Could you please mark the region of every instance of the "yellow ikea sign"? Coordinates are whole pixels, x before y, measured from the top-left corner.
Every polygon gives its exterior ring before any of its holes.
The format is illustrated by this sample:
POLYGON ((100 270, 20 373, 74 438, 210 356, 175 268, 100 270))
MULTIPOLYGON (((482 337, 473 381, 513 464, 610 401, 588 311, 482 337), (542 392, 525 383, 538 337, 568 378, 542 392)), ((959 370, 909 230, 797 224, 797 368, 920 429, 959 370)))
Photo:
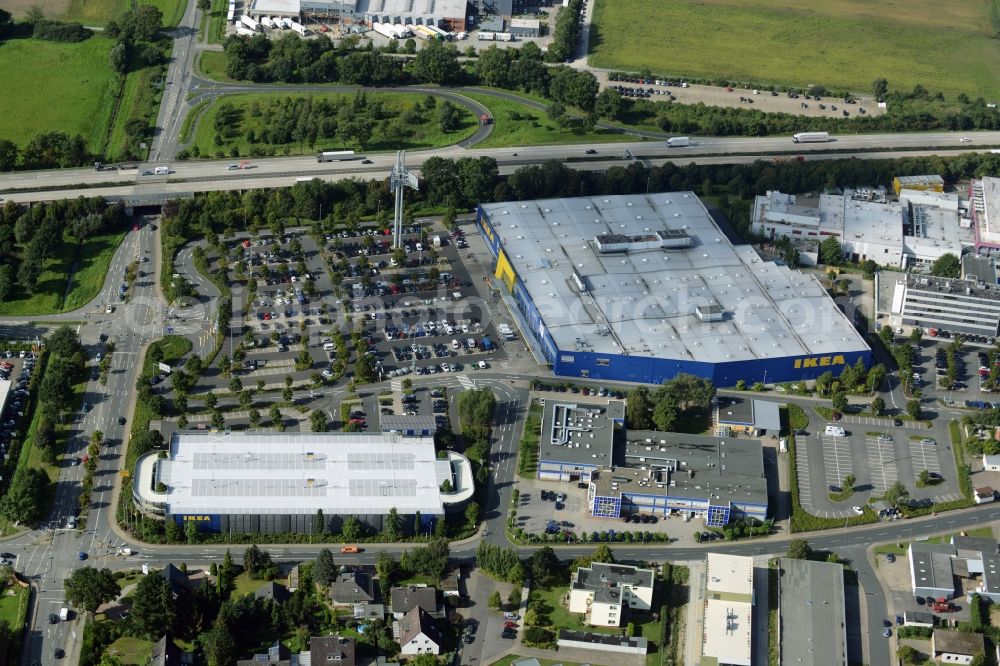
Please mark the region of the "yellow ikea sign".
POLYGON ((181 518, 185 521, 191 521, 206 522, 211 521, 211 517, 206 515, 185 515, 181 518))
POLYGON ((832 356, 821 356, 802 359, 796 359, 794 362, 794 369, 800 369, 833 366, 846 364, 844 355, 834 355, 832 356))

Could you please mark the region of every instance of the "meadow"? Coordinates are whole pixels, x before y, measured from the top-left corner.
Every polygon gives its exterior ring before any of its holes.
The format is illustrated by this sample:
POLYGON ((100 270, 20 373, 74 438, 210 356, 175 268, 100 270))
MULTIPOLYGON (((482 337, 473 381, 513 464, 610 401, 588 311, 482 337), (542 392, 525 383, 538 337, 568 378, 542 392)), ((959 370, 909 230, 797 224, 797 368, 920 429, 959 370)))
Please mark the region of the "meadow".
POLYGON ((43 131, 59 130, 71 135, 79 133, 85 138, 88 148, 95 151, 99 149, 111 120, 116 92, 115 77, 108 63, 108 55, 113 44, 111 40, 96 36, 80 43, 61 43, 31 39, 11 39, 0 43, 0 75, 9 94, 0 95, 0 136, 22 146, 33 136, 43 131), (31 94, 13 94, 16 90, 31 94))
POLYGON ((595 0, 589 64, 596 67, 635 71, 647 68, 654 73, 752 83, 758 85, 821 85, 831 89, 870 93, 873 80, 886 77, 891 89, 910 90, 916 83, 951 96, 963 92, 972 97, 984 96, 988 101, 1000 101, 1000 45, 994 0, 882 0, 876 4, 866 0, 704 0, 627 0, 595 0))
POLYGON ((437 108, 423 111, 406 123, 400 119, 408 111, 423 104, 425 96, 411 93, 371 93, 366 96, 369 103, 382 102, 384 109, 383 119, 373 121, 371 135, 361 146, 356 140, 345 141, 339 136, 318 136, 315 144, 297 143, 270 144, 262 141, 251 144, 247 137, 248 130, 253 129, 260 137, 264 121, 273 122, 273 112, 264 113, 261 117, 254 117, 254 108, 267 109, 269 104, 280 100, 312 97, 314 101, 324 99, 334 103, 348 103, 356 97, 350 93, 283 94, 279 93, 250 93, 224 96, 212 102, 195 122, 194 139, 188 150, 192 151, 196 145, 201 156, 215 155, 219 150, 229 155, 235 147, 242 156, 257 154, 312 154, 321 149, 349 149, 370 151, 433 148, 454 144, 470 136, 478 126, 478 119, 466 109, 455 104, 459 120, 456 128, 449 132, 441 131, 437 118, 437 108), (222 138, 221 144, 216 144, 216 119, 225 103, 235 109, 226 123, 229 129, 222 138))
MULTIPOLYGON (((87 25, 101 25, 130 8, 133 3, 129 0, 69 0, 65 12, 56 18, 67 21, 77 21, 87 25)), ((182 17, 185 4, 182 0, 146 0, 138 4, 152 4, 157 6, 163 14, 163 24, 168 27, 176 26, 182 17)))

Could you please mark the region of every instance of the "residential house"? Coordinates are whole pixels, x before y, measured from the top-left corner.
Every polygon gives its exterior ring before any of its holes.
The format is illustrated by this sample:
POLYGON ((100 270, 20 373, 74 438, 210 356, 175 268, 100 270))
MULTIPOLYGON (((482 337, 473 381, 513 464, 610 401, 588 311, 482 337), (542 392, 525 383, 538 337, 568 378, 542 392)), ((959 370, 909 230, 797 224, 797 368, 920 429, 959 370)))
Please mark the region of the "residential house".
POLYGON ((992 502, 995 500, 995 492, 993 488, 987 486, 987 487, 974 488, 974 500, 976 504, 992 502))
POLYGON ((312 666, 356 666, 357 662, 356 653, 356 645, 354 639, 333 635, 334 636, 310 637, 310 658, 312 666))
POLYGON ((1000 455, 990 455, 984 454, 982 460, 984 471, 994 471, 992 472, 1000 471, 1000 455))
POLYGON ((376 597, 372 577, 365 571, 351 571, 339 573, 331 586, 331 597, 334 604, 339 605, 369 604, 376 602, 376 597))
POLYGON ((286 587, 273 581, 269 581, 255 591, 254 596, 258 599, 270 599, 279 605, 284 603, 290 598, 291 594, 286 587))
POLYGON ((392 588, 391 593, 391 607, 394 619, 399 619, 414 609, 418 607, 435 617, 439 617, 436 588, 427 586, 423 587, 411 586, 392 588))
POLYGON ((182 651, 174 644, 169 635, 166 634, 153 644, 150 660, 150 666, 176 666, 182 663, 183 657, 182 651))
POLYGON ((268 649, 267 653, 257 653, 250 659, 236 661, 236 666, 298 666, 299 662, 299 655, 291 655, 289 649, 279 641, 275 641, 268 649))
POLYGON ((589 567, 581 567, 573 574, 570 589, 570 612, 585 614, 585 622, 597 626, 623 626, 627 609, 648 611, 651 607, 653 594, 654 574, 652 570, 623 565, 599 563, 594 563, 589 567))
POLYGON ((401 654, 408 655, 427 653, 436 655, 440 654, 442 642, 435 619, 421 607, 415 606, 401 618, 394 622, 393 630, 394 636, 401 647, 401 654))

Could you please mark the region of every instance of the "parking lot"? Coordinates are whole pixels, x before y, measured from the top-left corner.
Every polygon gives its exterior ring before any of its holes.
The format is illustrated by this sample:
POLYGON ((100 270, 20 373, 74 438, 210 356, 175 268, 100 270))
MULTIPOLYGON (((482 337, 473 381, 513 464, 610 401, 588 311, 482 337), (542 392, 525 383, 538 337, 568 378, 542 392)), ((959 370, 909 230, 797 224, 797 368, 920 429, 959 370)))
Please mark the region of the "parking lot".
POLYGON ((7 350, 0 352, 0 380, 10 381, 9 389, 5 391, 0 390, 0 398, 5 404, 0 404, 0 453, 6 461, 19 431, 27 425, 23 421, 23 409, 28 396, 28 386, 32 377, 36 360, 32 352, 16 352, 7 350))
POLYGON ((877 494, 882 494, 898 480, 898 475, 895 458, 895 449, 892 441, 883 436, 875 435, 866 435, 865 439, 867 452, 867 466, 871 474, 872 493, 877 494))
POLYGON ((827 486, 841 486, 846 477, 854 474, 849 438, 821 435, 823 450, 823 459, 826 472, 827 486))

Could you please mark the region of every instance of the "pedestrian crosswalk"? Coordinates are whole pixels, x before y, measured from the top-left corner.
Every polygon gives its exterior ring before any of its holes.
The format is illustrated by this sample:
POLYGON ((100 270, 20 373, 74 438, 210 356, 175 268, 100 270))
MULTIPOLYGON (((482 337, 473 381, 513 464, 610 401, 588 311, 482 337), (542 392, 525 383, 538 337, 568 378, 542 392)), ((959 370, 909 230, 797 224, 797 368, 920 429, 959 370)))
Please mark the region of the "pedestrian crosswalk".
POLYGON ((475 381, 472 379, 464 375, 459 375, 458 380, 461 387, 465 389, 475 389, 475 381))
POLYGON ((394 392, 398 392, 401 390, 402 386, 401 380, 392 380, 390 384, 391 390, 394 392))

